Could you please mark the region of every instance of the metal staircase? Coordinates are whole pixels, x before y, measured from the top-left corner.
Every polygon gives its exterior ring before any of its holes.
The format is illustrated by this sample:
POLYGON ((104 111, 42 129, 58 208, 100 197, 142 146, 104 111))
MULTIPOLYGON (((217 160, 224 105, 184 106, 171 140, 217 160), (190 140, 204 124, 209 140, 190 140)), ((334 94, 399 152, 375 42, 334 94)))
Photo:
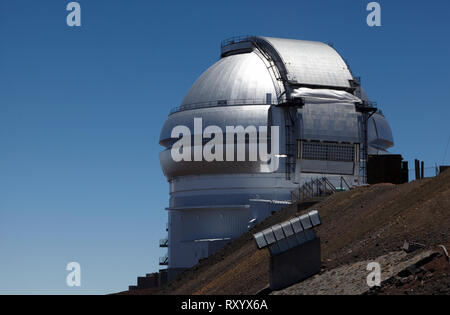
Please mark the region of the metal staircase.
POLYGON ((169 264, 168 257, 167 253, 166 255, 163 256, 159 258, 159 265, 164 266, 169 264))
POLYGON ((255 41, 253 44, 257 51, 263 58, 261 58, 265 64, 271 76, 272 80, 274 84, 276 94, 277 104, 283 103, 283 97, 284 93, 283 82, 282 76, 274 60, 266 51, 260 44, 255 41))
POLYGON ((319 177, 321 178, 311 179, 311 181, 305 183, 297 190, 291 192, 291 198, 292 202, 295 202, 303 200, 323 197, 327 197, 337 192, 353 189, 346 181, 343 177, 340 177, 340 187, 336 187, 328 178, 324 177, 319 177))

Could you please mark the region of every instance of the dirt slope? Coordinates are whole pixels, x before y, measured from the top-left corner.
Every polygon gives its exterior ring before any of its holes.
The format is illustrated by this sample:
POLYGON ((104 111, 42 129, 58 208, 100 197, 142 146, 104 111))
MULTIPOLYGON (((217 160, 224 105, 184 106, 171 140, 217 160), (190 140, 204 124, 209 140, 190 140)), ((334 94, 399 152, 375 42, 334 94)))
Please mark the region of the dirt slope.
POLYGON ((341 266, 314 276, 301 282, 279 291, 275 291, 270 294, 277 295, 352 295, 373 294, 373 292, 367 284, 367 279, 368 273, 366 269, 367 265, 373 261, 379 262, 380 266, 382 282, 387 282, 408 268, 423 260, 433 256, 436 252, 429 250, 423 250, 421 251, 408 254, 403 251, 392 252, 372 260, 361 261, 341 266))
MULTIPOLYGON (((344 264, 375 258, 399 249, 405 240, 415 241, 430 246, 449 242, 450 224, 450 170, 432 179, 427 179, 397 186, 386 184, 358 188, 348 192, 335 194, 312 208, 319 210, 323 223, 317 230, 318 234, 322 241, 322 254, 323 272, 344 264)), ((269 267, 269 254, 267 250, 257 250, 252 235, 256 232, 298 214, 297 206, 290 206, 269 218, 241 237, 229 244, 225 248, 184 273, 177 280, 153 293, 160 294, 255 294, 268 285, 269 267)))

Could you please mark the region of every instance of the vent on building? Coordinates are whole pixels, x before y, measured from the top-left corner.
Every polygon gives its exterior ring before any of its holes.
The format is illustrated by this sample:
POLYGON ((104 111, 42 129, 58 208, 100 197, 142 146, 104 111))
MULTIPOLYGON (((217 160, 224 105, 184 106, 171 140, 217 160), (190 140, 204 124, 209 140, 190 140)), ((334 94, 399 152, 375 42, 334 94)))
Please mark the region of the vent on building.
POLYGON ((306 160, 315 160, 332 161, 353 162, 355 159, 355 144, 322 143, 316 142, 308 142, 300 141, 299 144, 300 148, 299 153, 299 158, 306 160))

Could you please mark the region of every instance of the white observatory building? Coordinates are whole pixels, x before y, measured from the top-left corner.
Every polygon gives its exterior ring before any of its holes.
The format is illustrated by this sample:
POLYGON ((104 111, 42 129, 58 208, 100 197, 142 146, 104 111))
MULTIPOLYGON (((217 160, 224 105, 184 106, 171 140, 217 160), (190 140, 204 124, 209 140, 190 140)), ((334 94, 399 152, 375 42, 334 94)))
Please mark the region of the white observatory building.
POLYGON ((221 58, 196 80, 180 105, 170 113, 162 129, 159 142, 164 147, 160 155, 161 167, 170 185, 170 202, 166 209, 168 214, 168 239, 161 240, 160 246, 168 248, 168 256, 160 258, 160 265, 167 265, 169 280, 214 252, 284 206, 291 203, 291 193, 316 178, 324 178, 337 188, 343 181, 350 186, 365 185, 367 154, 386 153, 394 144, 390 126, 384 117, 369 100, 343 58, 330 46, 320 42, 264 37, 247 36, 225 40, 221 46, 221 58), (212 131, 223 130, 223 146, 216 145, 213 151, 224 156, 211 161, 204 158, 198 160, 194 155, 202 150, 216 133, 204 132, 209 125, 212 131), (173 150, 180 139, 176 126, 183 126, 191 131, 189 151, 185 146, 182 151, 193 159, 174 160, 173 150), (249 159, 259 139, 267 139, 270 161, 249 159), (235 157, 240 147, 245 148, 246 160, 229 160, 224 157, 235 157), (227 134, 227 126, 235 126, 233 134, 227 134), (201 118, 201 130, 193 124, 201 118), (225 140, 233 139, 234 143, 225 140))

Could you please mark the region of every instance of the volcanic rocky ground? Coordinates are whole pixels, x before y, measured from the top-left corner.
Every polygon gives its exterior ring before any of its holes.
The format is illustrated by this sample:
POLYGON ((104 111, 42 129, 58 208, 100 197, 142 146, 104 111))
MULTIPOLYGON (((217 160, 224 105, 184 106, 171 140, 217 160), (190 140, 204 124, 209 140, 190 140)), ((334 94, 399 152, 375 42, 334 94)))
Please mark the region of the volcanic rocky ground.
POLYGON ((450 169, 434 178, 416 181, 401 185, 382 184, 356 188, 350 191, 337 193, 309 208, 307 202, 286 207, 229 244, 223 249, 185 272, 177 279, 165 286, 158 288, 128 292, 132 294, 258 294, 446 294, 450 293, 449 263, 446 259, 443 250, 437 245, 444 244, 450 252, 450 169), (317 209, 322 219, 322 225, 315 230, 321 239, 322 263, 321 274, 279 292, 271 292, 267 289, 269 281, 269 253, 267 249, 258 250, 252 235, 257 232, 310 210, 317 209), (383 286, 376 290, 369 290, 365 287, 358 290, 368 273, 365 269, 368 261, 382 261, 381 265, 386 267, 389 273, 382 276, 383 286), (423 244, 425 248, 409 254, 404 253, 401 248, 406 240, 423 244))

